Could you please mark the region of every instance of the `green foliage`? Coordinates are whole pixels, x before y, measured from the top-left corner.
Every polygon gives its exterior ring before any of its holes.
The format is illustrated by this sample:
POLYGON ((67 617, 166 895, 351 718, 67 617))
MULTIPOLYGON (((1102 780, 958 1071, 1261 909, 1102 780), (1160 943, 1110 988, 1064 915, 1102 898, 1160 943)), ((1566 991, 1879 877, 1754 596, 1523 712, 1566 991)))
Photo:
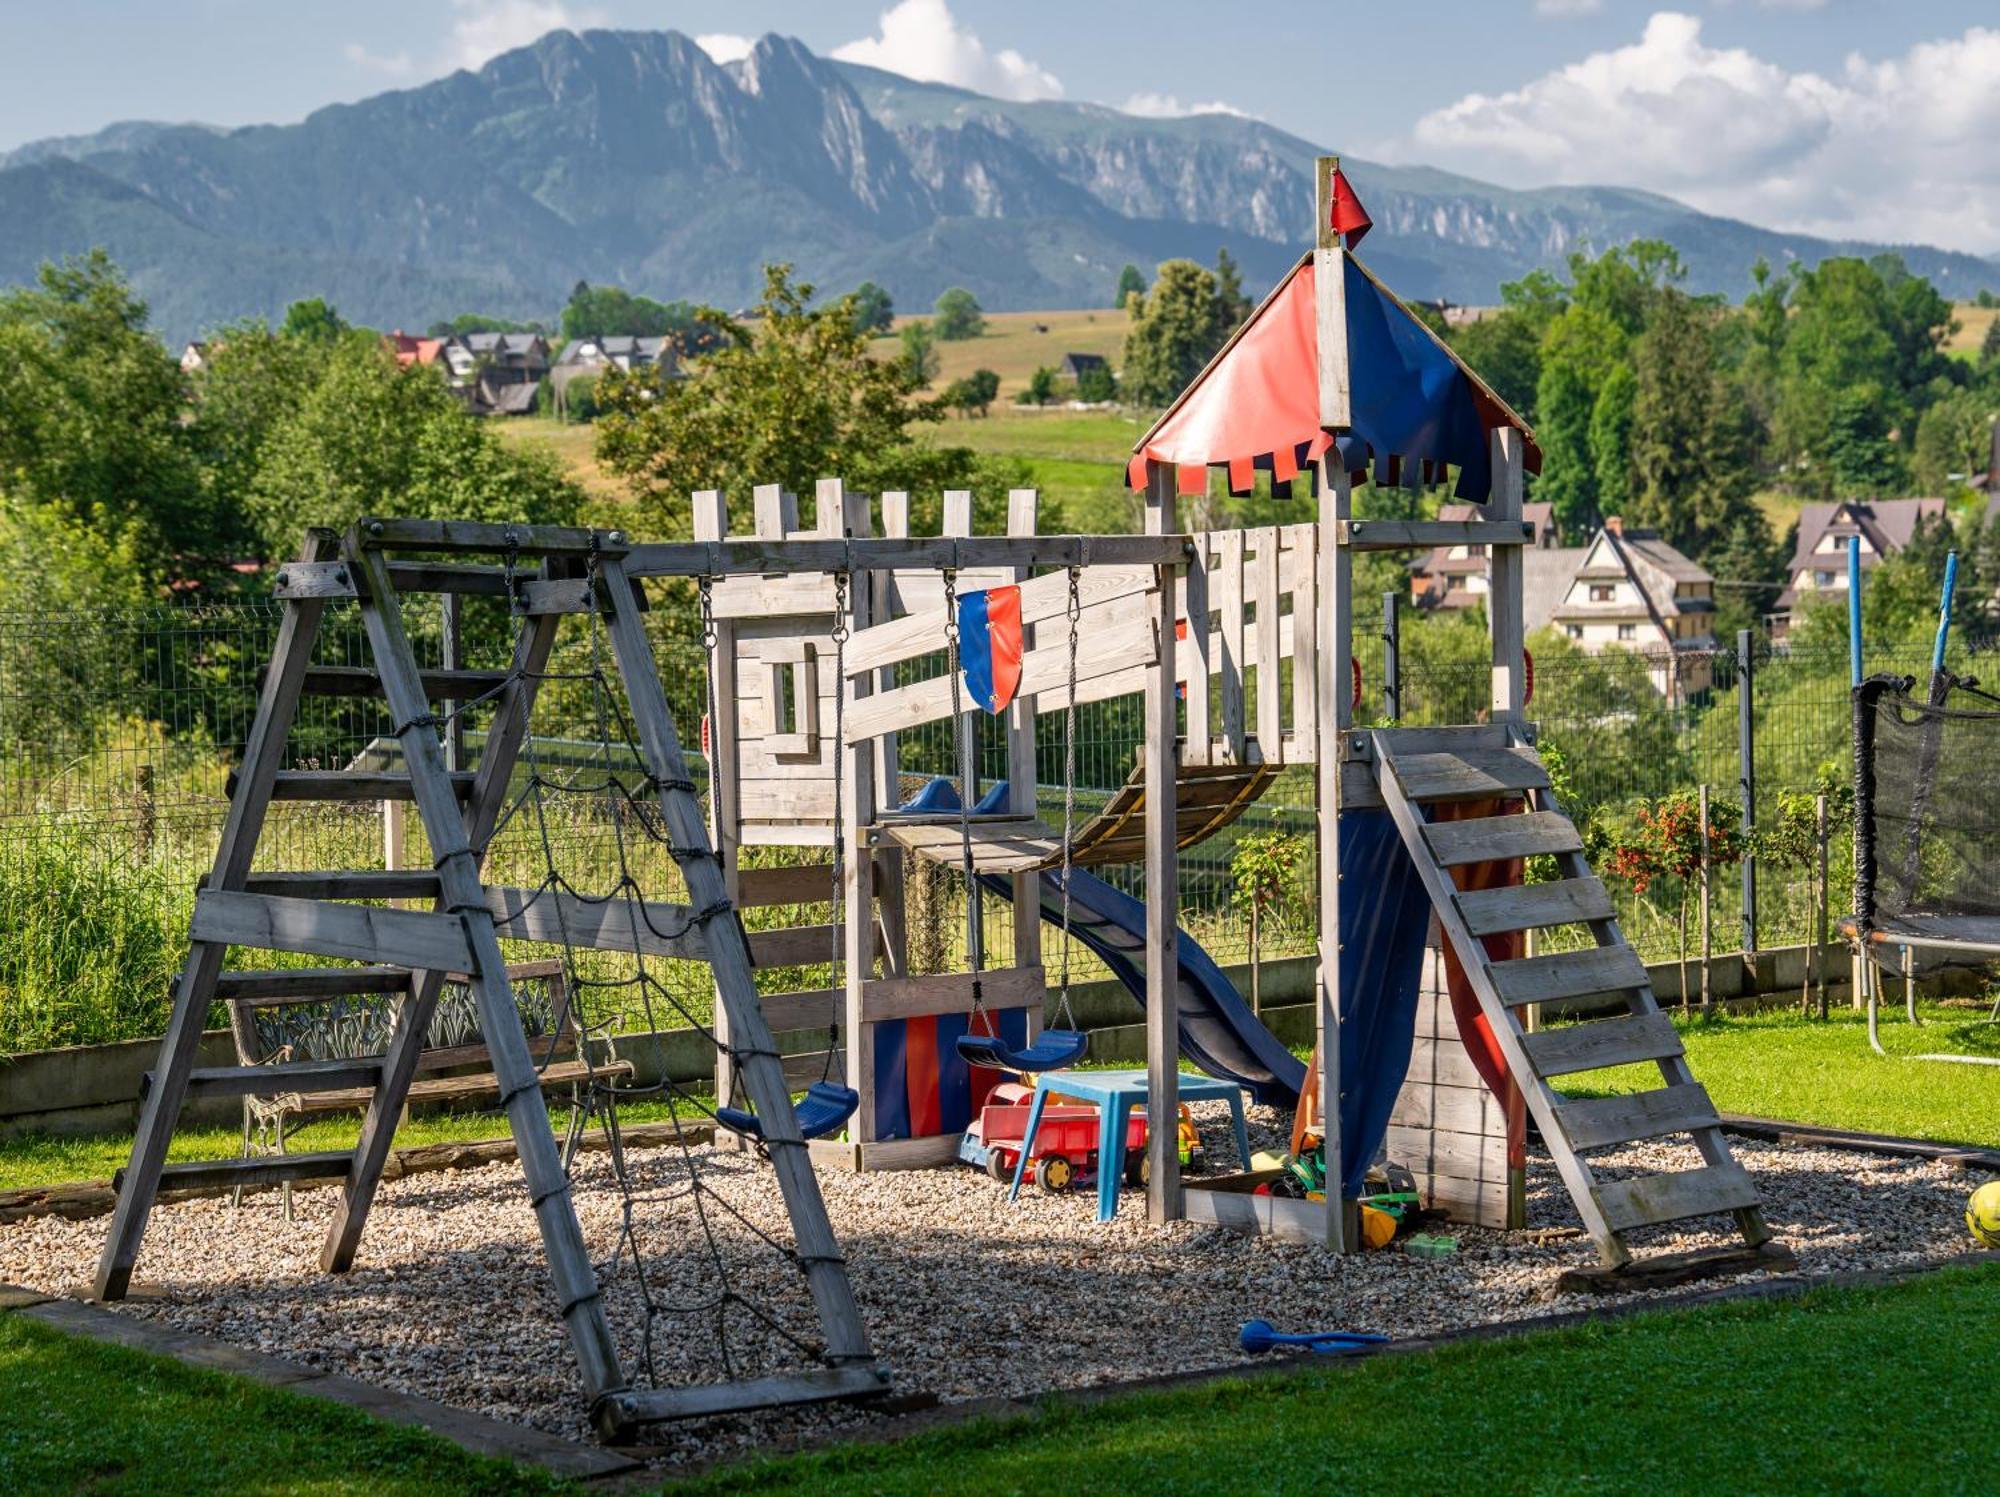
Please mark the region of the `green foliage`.
POLYGON ((366 514, 383 513, 435 518, 565 524, 577 518, 583 495, 546 450, 512 446, 468 414, 433 367, 400 367, 374 343, 346 343, 330 352, 318 382, 271 428, 248 502, 266 557, 294 554, 307 525, 342 526, 366 514))
POLYGON ((856 331, 866 335, 886 333, 891 330, 894 314, 891 296, 886 290, 872 281, 865 281, 851 293, 849 299, 856 331))
POLYGON ((477 313, 464 313, 450 319, 435 321, 426 329, 426 335, 435 338, 462 336, 478 333, 523 333, 546 334, 547 328, 539 322, 525 322, 477 313))
POLYGON ((1000 380, 997 372, 982 368, 965 377, 950 383, 941 397, 945 404, 965 416, 985 416, 998 393, 1000 380))
POLYGON ((615 287, 593 287, 579 280, 561 316, 560 337, 565 341, 594 336, 673 336, 682 350, 690 354, 706 352, 718 345, 721 335, 711 311, 681 300, 665 304, 615 287))
POLYGON ((940 367, 940 356, 936 347, 937 339, 931 324, 920 320, 908 323, 902 328, 899 336, 901 365, 904 376, 913 389, 928 387, 936 378, 940 367))
POLYGON ((689 534, 688 494, 711 487, 742 493, 751 483, 770 482, 804 493, 822 476, 838 475, 860 490, 906 489, 921 502, 946 487, 971 486, 982 465, 966 448, 935 448, 918 440, 916 428, 942 418, 936 404, 917 398, 917 384, 904 361, 875 359, 844 303, 813 309, 811 286, 793 281, 787 266, 770 266, 756 321, 729 329, 728 343, 693 364, 691 378, 666 380, 655 370, 608 374, 600 386, 596 449, 600 463, 628 481, 648 532, 666 537, 689 534))
POLYGON ((1076 393, 1079 400, 1092 403, 1112 402, 1117 398, 1118 390, 1116 379, 1107 365, 1097 365, 1085 369, 1076 382, 1076 393))
POLYGON ((1144 276, 1136 265, 1128 263, 1122 269, 1119 276, 1113 301, 1111 305, 1115 308, 1123 308, 1134 293, 1143 297, 1146 290, 1146 282, 1144 276))
MULTIPOLYGON (((1973 390, 1954 390, 1938 398, 1920 417, 1915 436, 1912 466, 1917 487, 1926 494, 1942 494, 1969 483, 1972 474, 1984 471, 1990 458, 1993 432, 1994 402, 1973 390)), ((2000 318, 1992 326, 2000 330, 2000 318)))
POLYGON ((1638 383, 1636 374, 1628 362, 1619 361, 1605 374, 1592 407, 1588 430, 1588 445, 1596 486, 1596 500, 1600 515, 1624 514, 1631 504, 1632 438, 1638 383))
POLYGON ((595 420, 599 412, 598 397, 598 376, 594 374, 578 374, 569 379, 563 390, 562 405, 565 419, 574 422, 590 422, 595 420))
POLYGON ((1697 557, 1728 531, 1751 489, 1750 440, 1744 414, 1720 368, 1716 336, 1717 315, 1713 309, 1671 289, 1659 294, 1653 315, 1635 349, 1635 382, 1631 427, 1632 481, 1628 519, 1658 529, 1672 545, 1697 557))
POLYGON ((1225 337, 1254 311, 1254 302, 1244 293, 1239 266, 1225 246, 1218 249, 1215 270, 1216 292, 1216 316, 1225 337))
POLYGON ((1978 367, 1982 374, 1990 372, 1996 365, 2000 365, 2000 317, 1990 321, 1982 339, 1978 357, 1978 367))
POLYGON ((1058 371, 1050 366, 1038 366, 1033 372, 1023 390, 1017 395, 1016 404, 1044 406, 1055 398, 1060 377, 1058 371))
POLYGON ((65 535, 91 533, 94 550, 128 558, 138 577, 155 584, 193 563, 233 549, 233 523, 213 507, 186 419, 187 385, 176 361, 146 327, 146 308, 101 250, 40 269, 36 284, 0 293, 0 496, 17 526, 49 526, 65 535))
POLYGON ((1296 916, 1309 898, 1304 877, 1314 864, 1310 840, 1277 830, 1249 833, 1236 839, 1230 859, 1231 900, 1240 910, 1270 919, 1283 919, 1288 911, 1296 916))
POLYGON ((934 305, 933 328, 939 341, 962 341, 979 337, 985 330, 983 311, 974 294, 962 287, 953 287, 940 294, 934 305))
POLYGON ((1536 487, 1536 498, 1553 503, 1559 524, 1566 534, 1582 536, 1595 529, 1607 511, 1600 505, 1597 455, 1592 451, 1591 430, 1597 403, 1613 372, 1625 364, 1627 332, 1604 311, 1580 301, 1554 317, 1542 338, 1539 354, 1540 372, 1535 402, 1537 437, 1544 454, 1543 470, 1536 487))
POLYGON ((320 297, 291 302, 279 329, 280 336, 324 347, 335 343, 349 330, 349 326, 330 303, 320 297))
POLYGON ((1540 376, 1539 344, 1542 332, 1530 315, 1512 307, 1453 328, 1449 339, 1456 353, 1515 411, 1531 422, 1537 418, 1536 397, 1540 376))
POLYGON ((1229 328, 1219 307, 1217 279, 1211 272, 1189 260, 1169 260, 1160 265, 1157 279, 1147 295, 1133 303, 1132 323, 1125 340, 1122 363, 1126 393, 1138 405, 1165 406, 1191 381, 1226 338, 1229 328))

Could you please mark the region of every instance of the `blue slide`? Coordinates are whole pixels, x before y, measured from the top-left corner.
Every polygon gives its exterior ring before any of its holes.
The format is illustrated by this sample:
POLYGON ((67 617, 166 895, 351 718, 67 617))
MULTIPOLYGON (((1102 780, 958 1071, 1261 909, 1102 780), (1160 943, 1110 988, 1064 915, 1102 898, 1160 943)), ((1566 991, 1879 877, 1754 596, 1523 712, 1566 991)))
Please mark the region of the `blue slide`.
MULTIPOLYGON (((1183 1053, 1208 1075, 1245 1086, 1259 1103, 1292 1107, 1305 1081, 1305 1065, 1256 1018, 1246 1001, 1200 944, 1184 931, 1178 935, 1178 994, 1180 1043, 1183 1053)), ((1145 909, 1141 902, 1082 869, 1071 869, 1071 932, 1100 958, 1143 1006, 1145 993, 1144 945, 1145 909)), ((958 809, 957 788, 950 779, 938 778, 901 809, 934 813, 958 809)), ((1040 916, 1058 927, 1062 919, 1062 884, 1058 870, 1039 874, 1040 916)), ((1006 810, 1007 784, 1001 781, 980 800, 975 810, 986 813, 1006 810)), ((980 882, 1002 899, 1012 899, 1011 880, 988 876, 980 882)))

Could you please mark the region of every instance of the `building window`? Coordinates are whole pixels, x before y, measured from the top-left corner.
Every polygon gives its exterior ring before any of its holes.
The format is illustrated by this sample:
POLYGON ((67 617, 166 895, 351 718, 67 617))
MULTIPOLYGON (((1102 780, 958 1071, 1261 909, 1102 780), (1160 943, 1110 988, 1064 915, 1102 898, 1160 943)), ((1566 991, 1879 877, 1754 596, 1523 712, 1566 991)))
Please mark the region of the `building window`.
POLYGON ((1611 584, 1598 583, 1589 585, 1589 601, 1596 603, 1614 601, 1616 593, 1615 585, 1611 584))
POLYGON ((1814 573, 1815 586, 1821 588, 1828 588, 1835 585, 1836 574, 1832 571, 1826 570, 1819 570, 1814 573))
POLYGON ((1565 626, 1567 634, 1572 639, 1582 639, 1584 633, 1583 626, 1572 623, 1565 626))
POLYGON ((1622 641, 1636 640, 1636 625, 1629 623, 1621 623, 1618 627, 1618 638, 1622 641))
POLYGON ((1471 544, 1466 549, 1468 557, 1482 557, 1486 555, 1487 547, 1483 544, 1471 544))

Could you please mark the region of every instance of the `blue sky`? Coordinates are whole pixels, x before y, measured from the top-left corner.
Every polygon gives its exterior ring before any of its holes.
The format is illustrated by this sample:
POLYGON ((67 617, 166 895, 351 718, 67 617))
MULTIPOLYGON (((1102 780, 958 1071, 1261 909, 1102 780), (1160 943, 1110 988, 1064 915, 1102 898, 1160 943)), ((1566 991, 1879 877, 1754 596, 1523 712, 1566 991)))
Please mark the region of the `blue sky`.
POLYGON ((1428 0, 1428 4, 1287 0, 1222 6, 1213 0, 461 0, 65 0, 58 5, 0 0, 0 148, 133 118, 196 119, 225 125, 298 119, 316 107, 434 78, 561 25, 675 29, 706 38, 719 54, 769 29, 796 35, 811 47, 995 92, 1101 102, 1145 113, 1228 107, 1356 155, 1441 164, 1501 183, 1610 182, 1654 188, 1713 210, 1787 227, 2000 251, 2000 28, 1995 0, 1550 0, 1428 0))

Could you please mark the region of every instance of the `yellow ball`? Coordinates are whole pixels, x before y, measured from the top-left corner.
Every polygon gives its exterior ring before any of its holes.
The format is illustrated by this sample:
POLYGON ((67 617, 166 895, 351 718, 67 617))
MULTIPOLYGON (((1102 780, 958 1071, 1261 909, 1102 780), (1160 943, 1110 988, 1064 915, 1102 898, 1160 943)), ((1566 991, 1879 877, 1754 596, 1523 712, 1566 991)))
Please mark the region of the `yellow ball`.
POLYGON ((1985 1247, 2000 1248, 2000 1180, 1992 1180, 1979 1187, 1969 1198, 1965 1215, 1966 1224, 1973 1237, 1985 1247))

